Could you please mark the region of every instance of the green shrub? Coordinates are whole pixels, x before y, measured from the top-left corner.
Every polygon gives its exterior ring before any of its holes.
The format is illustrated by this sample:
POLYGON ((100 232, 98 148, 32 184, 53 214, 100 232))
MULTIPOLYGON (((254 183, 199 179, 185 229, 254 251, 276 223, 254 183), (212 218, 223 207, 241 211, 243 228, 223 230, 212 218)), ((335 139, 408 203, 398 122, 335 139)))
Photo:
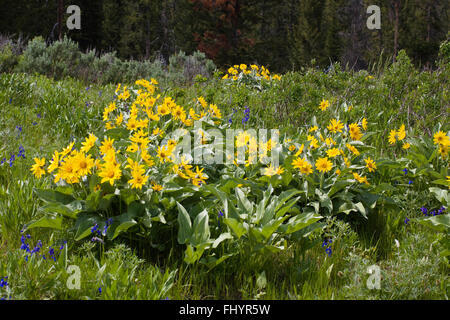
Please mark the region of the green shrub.
POLYGON ((440 46, 439 55, 439 65, 442 66, 450 63, 450 31, 448 35, 448 40, 444 41, 440 46))
POLYGON ((195 77, 195 76, 200 75, 208 77, 213 73, 216 68, 214 64, 211 60, 207 59, 204 53, 198 51, 194 52, 192 56, 187 56, 182 50, 177 54, 172 55, 169 59, 169 69, 168 80, 175 84, 180 84, 186 81, 191 83, 195 77))
POLYGON ((19 59, 13 52, 11 43, 7 43, 1 46, 0 47, 0 72, 11 72, 17 64, 19 59))
POLYGON ((50 69, 51 62, 45 59, 44 54, 46 50, 46 43, 42 37, 36 37, 28 43, 27 47, 20 61, 18 66, 18 70, 22 72, 33 74, 33 73, 46 74, 46 70, 50 69))
POLYGON ((116 52, 106 53, 99 56, 94 49, 83 54, 79 49, 77 44, 68 38, 53 43, 47 46, 42 37, 37 37, 30 41, 19 63, 9 48, 0 51, 1 70, 10 71, 18 63, 18 71, 31 74, 38 73, 57 79, 68 77, 78 78, 88 83, 92 82, 101 84, 126 82, 130 83, 139 78, 157 78, 164 83, 170 82, 178 84, 191 83, 196 76, 210 77, 216 68, 213 62, 199 51, 188 57, 183 51, 170 57, 170 64, 168 73, 163 63, 160 59, 142 61, 132 60, 123 61, 117 57, 116 52))

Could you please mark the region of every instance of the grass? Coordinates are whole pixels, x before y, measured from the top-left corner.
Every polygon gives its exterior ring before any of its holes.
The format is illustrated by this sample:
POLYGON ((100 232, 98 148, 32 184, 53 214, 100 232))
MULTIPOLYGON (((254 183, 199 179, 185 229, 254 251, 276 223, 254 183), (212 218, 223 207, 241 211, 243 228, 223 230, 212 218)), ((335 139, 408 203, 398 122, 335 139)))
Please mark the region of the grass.
MULTIPOLYGON (((80 138, 102 126, 101 111, 113 98, 115 87, 111 85, 86 87, 84 83, 71 79, 56 81, 40 76, 17 74, 0 74, 0 159, 7 158, 0 168, 0 278, 8 276, 8 286, 0 289, 0 297, 7 299, 299 299, 448 299, 449 289, 448 267, 441 258, 439 239, 442 235, 415 223, 405 224, 405 217, 419 217, 418 209, 425 196, 417 191, 405 195, 404 207, 400 212, 385 208, 371 214, 365 224, 351 217, 327 218, 324 234, 313 233, 310 237, 291 244, 288 249, 280 253, 256 257, 241 253, 210 271, 202 264, 188 265, 183 262, 183 251, 175 245, 161 252, 150 245, 145 246, 145 250, 123 239, 100 247, 88 242, 78 243, 70 232, 49 230, 41 228, 31 229, 29 242, 32 249, 40 239, 43 245, 39 252, 47 257, 27 254, 21 247, 22 228, 29 222, 40 218, 39 205, 31 190, 51 184, 48 179, 36 180, 29 171, 34 157, 49 155, 52 150, 66 146, 69 140, 80 138), (373 264, 380 267, 382 277, 380 290, 370 290, 366 284, 369 274, 366 269, 373 264), (67 284, 73 274, 66 271, 71 264, 80 268, 80 289, 68 289, 67 284), (331 256, 326 253, 322 241, 324 235, 333 238, 331 256), (25 158, 17 158, 19 145, 25 149, 25 158), (9 161, 11 151, 16 154, 16 159, 10 168, 9 161), (55 262, 49 256, 50 246, 55 250, 55 262)), ((198 96, 200 91, 222 102, 221 106, 230 112, 234 105, 252 104, 252 118, 267 126, 274 125, 295 129, 294 125, 303 124, 307 117, 309 106, 305 104, 290 117, 289 100, 284 106, 273 90, 269 99, 266 93, 259 95, 244 90, 240 92, 230 91, 225 95, 226 88, 218 87, 217 80, 212 79, 210 83, 184 88, 165 88, 182 102, 198 96), (260 96, 268 98, 266 105, 278 99, 274 106, 279 112, 267 113, 260 96)), ((350 92, 320 85, 320 93, 339 96, 350 92)), ((428 117, 441 113, 448 101, 443 101, 428 117)), ((411 124, 412 130, 419 130, 429 118, 411 124)), ((333 84, 343 80, 343 74, 331 79, 333 84)), ((361 95, 361 85, 356 85, 354 96, 361 95)), ((293 86, 288 89, 303 91, 309 84, 305 84, 303 88, 293 86)), ((301 93, 301 97, 313 104, 310 96, 301 93)), ((376 115, 369 114, 369 119, 376 123, 376 115)), ((381 154, 385 142, 378 141, 381 154)), ((350 82, 359 79, 346 79, 350 82)))

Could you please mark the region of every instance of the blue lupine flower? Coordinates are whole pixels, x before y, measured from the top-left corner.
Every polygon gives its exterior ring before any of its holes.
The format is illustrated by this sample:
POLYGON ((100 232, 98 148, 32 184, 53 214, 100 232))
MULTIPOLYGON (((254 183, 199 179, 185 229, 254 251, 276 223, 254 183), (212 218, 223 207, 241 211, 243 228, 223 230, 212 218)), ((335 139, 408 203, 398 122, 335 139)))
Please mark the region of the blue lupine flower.
POLYGON ((90 86, 86 87, 86 91, 87 91, 91 88, 89 87, 90 86))
POLYGON ((6 279, 9 277, 3 277, 5 278, 1 278, 0 281, 0 288, 7 287, 8 285, 8 283, 6 279))
POLYGON ((242 124, 244 124, 249 121, 249 118, 250 110, 248 106, 245 106, 244 117, 242 120, 242 124))
POLYGON ((33 250, 32 249, 31 254, 36 253, 38 253, 40 251, 41 247, 37 246, 35 246, 33 250))
POLYGON ((404 174, 406 175, 408 173, 408 169, 404 168, 406 169, 403 169, 404 174))
POLYGON ((42 117, 41 113, 38 113, 37 116, 40 120, 42 117))
POLYGON ((1 165, 7 161, 6 158, 3 158, 0 164, 1 165))
POLYGON ((332 251, 331 247, 329 247, 332 242, 332 239, 327 239, 329 240, 324 240, 322 244, 322 247, 326 247, 325 251, 330 257, 332 252, 332 251))
POLYGON ((408 223, 410 220, 411 219, 407 218, 404 220, 405 224, 409 224, 408 223))
POLYGON ((12 98, 10 98, 9 103, 10 105, 12 102, 12 98))
POLYGON ((222 210, 219 210, 218 217, 219 218, 218 221, 218 226, 220 229, 220 217, 223 217, 224 216, 224 212, 223 214, 222 210))
POLYGON ((103 229, 102 236, 106 236, 107 231, 109 227, 109 225, 105 225, 103 229))
POLYGON ((102 288, 100 287, 99 286, 98 291, 101 295, 102 291, 102 288))
MULTIPOLYGON (((25 250, 26 252, 31 253, 30 246, 26 243, 25 236, 22 235, 21 238, 21 242, 22 244, 20 248, 21 250, 25 250)), ((29 238, 29 236, 28 234, 26 238, 29 238)))
POLYGON ((64 246, 67 242, 68 241, 64 241, 64 242, 59 249, 59 250, 63 250, 64 246))
POLYGON ((32 124, 33 126, 37 125, 37 122, 34 121, 32 124))
POLYGON ((428 216, 428 209, 425 207, 421 207, 421 211, 424 215, 428 216))
POLYGON ((10 158, 9 161, 9 162, 10 165, 8 166, 12 167, 15 160, 15 155, 16 154, 12 153, 10 158))
POLYGON ((27 158, 25 156, 25 150, 21 144, 19 147, 19 150, 18 157, 22 157, 23 159, 27 158))
POLYGON ((234 108, 233 107, 233 112, 231 116, 230 117, 229 122, 228 120, 229 124, 232 124, 233 120, 231 119, 233 118, 235 113, 236 113, 237 110, 234 108))
POLYGON ((91 228, 91 233, 95 233, 98 229, 98 224, 95 224, 94 227, 91 228))
POLYGON ((408 183, 410 185, 414 182, 410 180, 408 183))

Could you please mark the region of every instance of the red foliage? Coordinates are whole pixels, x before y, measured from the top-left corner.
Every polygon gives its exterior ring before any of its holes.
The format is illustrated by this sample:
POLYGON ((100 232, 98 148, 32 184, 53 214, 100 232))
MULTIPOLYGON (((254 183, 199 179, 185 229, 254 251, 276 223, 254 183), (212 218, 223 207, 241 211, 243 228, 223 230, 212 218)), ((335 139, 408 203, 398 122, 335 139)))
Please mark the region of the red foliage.
POLYGON ((207 12, 211 19, 209 30, 204 30, 202 34, 195 34, 195 40, 198 44, 198 49, 206 54, 210 58, 215 59, 223 53, 227 54, 244 46, 252 45, 254 41, 244 38, 239 27, 241 22, 241 0, 190 0, 194 5, 195 11, 200 11, 207 12))

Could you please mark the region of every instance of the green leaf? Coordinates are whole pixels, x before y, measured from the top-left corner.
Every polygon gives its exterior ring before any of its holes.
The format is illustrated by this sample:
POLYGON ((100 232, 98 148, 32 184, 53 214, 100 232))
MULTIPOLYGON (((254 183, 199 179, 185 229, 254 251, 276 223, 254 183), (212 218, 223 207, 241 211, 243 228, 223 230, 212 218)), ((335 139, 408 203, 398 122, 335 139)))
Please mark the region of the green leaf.
POLYGON ((447 186, 449 186, 449 182, 448 184, 447 180, 443 179, 439 179, 432 181, 433 184, 437 184, 447 186))
POLYGON ((238 238, 238 239, 242 238, 240 237, 245 234, 247 230, 244 227, 241 223, 236 220, 232 218, 226 218, 225 220, 224 218, 224 223, 229 227, 238 238))
POLYGON ((90 193, 87 197, 86 200, 87 209, 91 211, 97 211, 100 203, 101 195, 102 190, 98 190, 98 191, 90 193))
POLYGON ((334 264, 333 264, 327 269, 326 273, 327 277, 328 280, 330 278, 332 270, 334 266, 334 264))
POLYGON ((262 228, 262 233, 266 239, 269 239, 272 235, 285 220, 289 218, 289 216, 285 216, 281 218, 276 220, 273 220, 267 224, 262 228))
POLYGON ((120 233, 127 231, 130 228, 136 225, 137 223, 137 222, 133 220, 129 220, 121 223, 114 229, 114 233, 112 239, 113 240, 120 235, 120 233))
POLYGON ((262 234, 262 229, 258 227, 249 227, 249 237, 254 239, 257 243, 261 243, 265 242, 265 237, 263 233, 262 234))
POLYGON ((375 187, 375 191, 379 193, 384 192, 390 191, 391 192, 395 192, 396 190, 397 189, 390 184, 386 183, 381 183, 375 187))
POLYGON ((127 212, 127 214, 129 218, 133 218, 144 215, 145 211, 145 207, 144 204, 138 201, 135 201, 128 205, 127 212))
POLYGON ((126 212, 120 215, 113 217, 113 221, 112 225, 108 229, 107 236, 113 240, 118 237, 121 233, 125 232, 130 228, 138 224, 135 220, 136 217, 143 216, 145 212, 145 208, 144 205, 136 201, 136 202, 131 203, 128 207, 126 212))
POLYGON ((127 206, 131 204, 133 201, 137 200, 137 194, 134 190, 130 189, 124 189, 120 190, 120 196, 122 201, 124 201, 127 206))
POLYGON ((90 235, 91 233, 91 228, 96 224, 99 217, 95 215, 84 212, 79 214, 75 224, 75 229, 77 230, 75 236, 75 240, 78 241, 90 235))
POLYGON ((240 188, 236 187, 235 192, 236 190, 236 195, 239 201, 239 202, 248 214, 252 213, 253 209, 253 203, 249 201, 243 192, 240 188))
POLYGON ((207 190, 221 200, 224 207, 224 210, 225 216, 228 216, 228 195, 224 192, 210 185, 205 185, 204 184, 203 189, 207 190))
POLYGON ((448 249, 444 249, 444 250, 440 252, 440 256, 442 257, 446 257, 450 255, 450 250, 448 249))
POLYGON ((450 216, 449 214, 445 214, 443 215, 439 215, 431 217, 424 218, 420 218, 416 219, 416 221, 423 225, 424 225, 438 231, 443 232, 449 232, 450 228, 450 216))
POLYGON ((450 203, 450 197, 448 191, 435 187, 430 187, 429 189, 435 196, 438 201, 444 204, 449 205, 450 203))
POLYGON ((217 266, 223 262, 227 259, 235 255, 235 253, 232 253, 223 255, 219 258, 217 258, 213 256, 207 256, 201 259, 200 262, 208 267, 209 271, 217 266))
POLYGON ((319 198, 320 202, 320 206, 323 207, 327 208, 329 211, 329 213, 331 213, 333 209, 333 205, 331 200, 326 193, 324 193, 320 190, 319 189, 315 189, 315 192, 316 194, 319 198))
POLYGON ((368 219, 367 214, 367 212, 364 206, 361 202, 359 202, 355 204, 356 209, 367 219, 368 219))
POLYGON ((328 193, 328 197, 330 197, 330 198, 336 193, 344 189, 348 186, 353 184, 352 180, 348 179, 349 180, 344 180, 336 181, 328 193))
POLYGON ((357 211, 357 209, 353 203, 349 202, 343 202, 339 207, 337 213, 344 213, 348 215, 350 213, 354 211, 357 211))
POLYGON ((293 199, 288 203, 281 208, 280 209, 276 214, 276 217, 280 217, 282 216, 286 213, 297 203, 300 198, 301 197, 296 197, 298 198, 293 199))
POLYGON ((292 173, 290 172, 292 171, 286 171, 282 176, 282 182, 284 186, 288 186, 291 181, 292 181, 293 177, 292 173))
POLYGON ((208 222, 209 220, 209 216, 207 210, 204 210, 197 215, 194 221, 193 227, 193 231, 190 242, 191 243, 195 246, 208 241, 210 237, 210 231, 208 222))
POLYGON ((261 290, 265 288, 267 284, 267 281, 265 271, 263 271, 263 272, 259 274, 256 281, 256 285, 259 290, 261 290))
POLYGON ((290 234, 305 228, 309 226, 323 218, 323 217, 312 212, 304 214, 300 214, 296 216, 291 218, 287 223, 288 224, 283 225, 283 229, 282 229, 285 234, 290 234))
POLYGON ((227 232, 228 233, 222 233, 214 242, 212 246, 212 248, 217 248, 218 245, 222 242, 228 239, 233 239, 232 235, 231 234, 227 232))
POLYGON ((359 194, 359 198, 361 201, 365 206, 373 209, 376 205, 376 203, 380 197, 379 195, 370 193, 368 192, 362 192, 359 194))
POLYGON ((192 233, 192 226, 190 217, 186 210, 182 205, 177 202, 178 212, 179 210, 178 219, 179 228, 178 237, 178 242, 179 244, 183 244, 187 242, 191 237, 192 233))
POLYGON ((293 197, 304 192, 305 191, 303 191, 296 189, 292 189, 285 191, 281 192, 279 196, 278 195, 278 200, 279 202, 275 208, 275 211, 278 211, 285 203, 287 201, 293 197))
POLYGON ((27 229, 38 228, 38 227, 55 229, 60 230, 62 230, 62 219, 64 219, 60 216, 45 216, 38 220, 39 221, 34 222, 27 226, 27 229))
POLYGON ((205 243, 194 247, 192 245, 188 245, 186 250, 185 251, 185 256, 184 261, 189 264, 192 264, 199 260, 203 254, 205 250, 209 245, 209 243, 205 243))
POLYGON ((320 203, 316 201, 314 202, 308 203, 308 206, 312 206, 317 214, 318 212, 319 214, 320 207, 320 203))
POLYGON ((107 136, 118 141, 121 139, 128 139, 130 134, 128 130, 124 128, 115 128, 106 131, 105 134, 107 136))
POLYGON ((108 211, 110 208, 115 198, 117 198, 117 195, 116 195, 112 193, 106 195, 101 198, 98 205, 98 209, 104 211, 108 211))
POLYGON ((64 205, 66 205, 76 200, 72 195, 67 194, 52 190, 46 189, 40 189, 34 188, 33 190, 38 197, 42 200, 48 203, 60 203, 64 205))
POLYGON ((258 224, 263 217, 266 210, 265 209, 268 201, 273 191, 273 189, 272 185, 269 185, 268 189, 263 193, 263 198, 258 204, 256 208, 256 213, 254 218, 253 223, 258 224))
POLYGON ((83 210, 83 204, 80 200, 76 200, 66 205, 64 205, 60 203, 50 203, 42 207, 41 210, 42 210, 48 213, 57 213, 72 219, 74 219, 78 216, 76 215, 83 210))

